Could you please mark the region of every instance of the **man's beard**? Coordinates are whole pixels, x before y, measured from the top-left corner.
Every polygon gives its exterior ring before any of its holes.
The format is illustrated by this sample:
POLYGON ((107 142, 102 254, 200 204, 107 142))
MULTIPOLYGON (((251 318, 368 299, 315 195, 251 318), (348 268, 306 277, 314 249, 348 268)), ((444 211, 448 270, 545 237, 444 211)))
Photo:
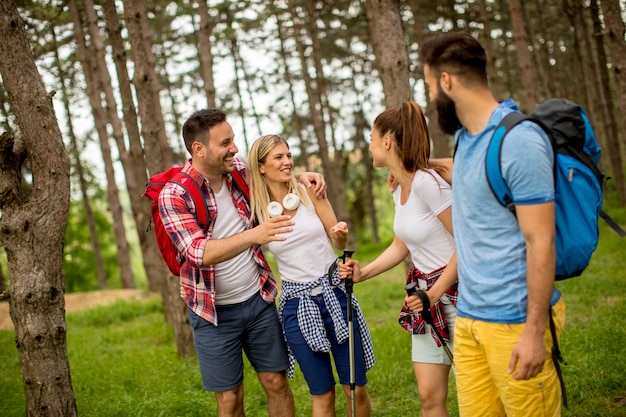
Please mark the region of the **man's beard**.
POLYGON ((439 87, 437 95, 435 98, 434 103, 437 111, 438 119, 438 124, 443 133, 451 135, 454 135, 457 130, 462 126, 460 121, 457 116, 454 101, 447 95, 441 91, 441 87, 439 87))

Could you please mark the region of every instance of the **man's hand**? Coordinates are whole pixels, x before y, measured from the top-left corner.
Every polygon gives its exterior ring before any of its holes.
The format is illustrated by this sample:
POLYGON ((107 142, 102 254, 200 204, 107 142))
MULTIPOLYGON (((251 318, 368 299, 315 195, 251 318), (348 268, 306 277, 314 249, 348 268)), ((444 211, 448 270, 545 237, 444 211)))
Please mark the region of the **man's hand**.
POLYGON ((388 187, 391 193, 393 193, 396 189, 398 185, 398 183, 394 177, 391 173, 388 174, 387 183, 388 187))
POLYGON ((532 378, 539 374, 543 369, 546 358, 546 350, 543 334, 534 334, 525 330, 513 350, 511 356, 507 373, 512 375, 513 379, 520 380, 527 380, 532 378))
POLYGON ((314 187, 314 192, 317 197, 323 199, 328 198, 326 193, 327 187, 323 175, 313 172, 306 172, 297 174, 298 180, 304 184, 308 188, 312 186, 314 187))
POLYGON ((271 218, 250 230, 250 232, 254 233, 253 238, 256 244, 262 245, 274 241, 285 241, 287 237, 282 235, 292 231, 294 223, 289 215, 283 215, 271 218))

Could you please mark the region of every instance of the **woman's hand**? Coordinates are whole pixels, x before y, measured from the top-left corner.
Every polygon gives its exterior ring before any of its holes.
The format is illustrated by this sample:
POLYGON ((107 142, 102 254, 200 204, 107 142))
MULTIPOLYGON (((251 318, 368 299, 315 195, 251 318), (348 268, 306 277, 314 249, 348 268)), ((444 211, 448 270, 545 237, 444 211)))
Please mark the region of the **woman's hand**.
POLYGON ((353 282, 359 282, 363 281, 361 272, 359 262, 351 258, 347 258, 344 262, 338 262, 339 271, 339 275, 338 273, 340 279, 352 278, 353 282))
POLYGON ((348 226, 346 222, 341 221, 331 228, 329 232, 329 236, 334 246, 338 249, 344 249, 346 245, 348 237, 348 226))
POLYGON ((326 192, 327 188, 323 175, 313 172, 306 172, 297 174, 297 179, 307 188, 314 187, 314 193, 318 198, 325 199, 327 196, 326 192))
MULTIPOLYGON (((405 301, 410 309, 414 312, 423 312, 424 306, 420 298, 415 295, 408 295, 405 297, 405 301)), ((433 306, 438 299, 433 299, 429 292, 430 291, 425 291, 428 297, 430 302, 430 306, 433 306)))

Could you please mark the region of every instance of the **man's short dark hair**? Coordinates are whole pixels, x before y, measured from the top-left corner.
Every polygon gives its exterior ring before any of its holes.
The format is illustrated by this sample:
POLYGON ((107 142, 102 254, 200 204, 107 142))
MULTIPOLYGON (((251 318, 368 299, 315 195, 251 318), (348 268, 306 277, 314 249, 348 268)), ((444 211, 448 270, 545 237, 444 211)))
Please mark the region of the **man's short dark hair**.
POLYGON ((186 120, 182 128, 182 134, 186 148, 191 155, 191 146, 194 142, 199 141, 204 143, 208 137, 202 137, 207 135, 209 129, 216 125, 226 121, 226 114, 218 109, 203 109, 195 112, 186 120))
POLYGON ((487 74, 486 69, 487 59, 485 50, 476 39, 466 32, 446 32, 434 36, 426 41, 419 49, 419 59, 423 66, 427 65, 437 78, 443 71, 448 72, 462 79, 466 79, 487 84, 487 74))

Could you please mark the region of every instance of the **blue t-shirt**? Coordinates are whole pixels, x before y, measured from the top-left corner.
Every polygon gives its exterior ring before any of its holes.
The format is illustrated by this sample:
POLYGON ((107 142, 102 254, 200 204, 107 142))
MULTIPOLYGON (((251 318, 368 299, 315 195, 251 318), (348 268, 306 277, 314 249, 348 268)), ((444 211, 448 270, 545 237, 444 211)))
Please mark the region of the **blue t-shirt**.
MULTIPOLYGON (((458 144, 453 167, 453 225, 456 243, 459 278, 459 295, 456 312, 459 316, 489 322, 516 324, 525 322, 527 310, 526 251, 524 240, 515 216, 499 203, 493 194, 486 179, 485 168, 486 150, 495 129, 505 115, 518 109, 513 100, 509 99, 501 103, 493 112, 484 130, 476 135, 470 135, 465 128, 459 130, 455 138, 458 144)), ((522 122, 510 131, 503 143, 500 158, 503 177, 510 189, 515 205, 534 204, 554 201, 553 154, 549 140, 543 131, 532 122, 522 122)), ((555 288, 552 298, 552 305, 559 299, 560 294, 555 288)))

